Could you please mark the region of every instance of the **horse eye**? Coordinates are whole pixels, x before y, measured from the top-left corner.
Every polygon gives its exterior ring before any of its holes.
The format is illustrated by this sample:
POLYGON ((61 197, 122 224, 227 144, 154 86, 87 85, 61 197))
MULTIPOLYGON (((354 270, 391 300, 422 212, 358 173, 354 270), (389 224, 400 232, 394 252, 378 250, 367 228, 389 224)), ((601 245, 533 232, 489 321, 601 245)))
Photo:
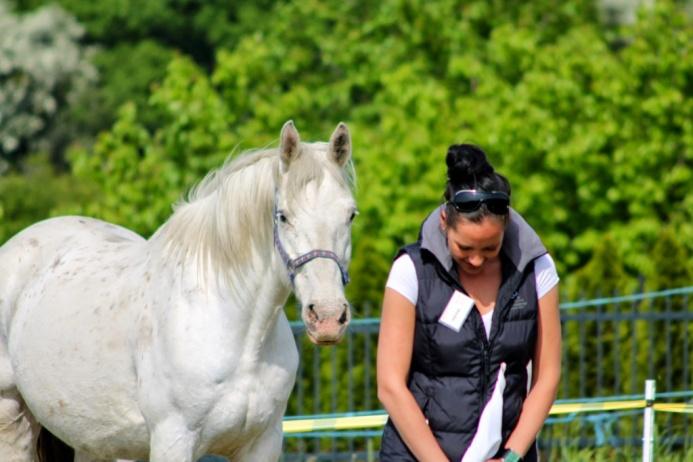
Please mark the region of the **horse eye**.
POLYGON ((281 221, 283 223, 287 223, 287 218, 283 211, 278 211, 276 215, 280 222, 281 221))
POLYGON ((357 210, 353 211, 349 219, 349 222, 353 222, 353 221, 355 218, 359 213, 360 212, 356 211, 357 210))

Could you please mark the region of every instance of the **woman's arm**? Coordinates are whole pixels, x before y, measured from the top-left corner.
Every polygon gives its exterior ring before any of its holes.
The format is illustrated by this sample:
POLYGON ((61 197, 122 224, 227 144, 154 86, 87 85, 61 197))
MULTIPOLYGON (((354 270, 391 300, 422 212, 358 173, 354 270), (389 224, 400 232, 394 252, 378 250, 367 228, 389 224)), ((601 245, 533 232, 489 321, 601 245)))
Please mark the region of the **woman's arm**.
POLYGON ((428 462, 449 462, 429 428, 423 414, 407 386, 406 382, 411 363, 415 325, 415 306, 406 298, 391 288, 386 288, 383 303, 377 353, 377 375, 378 397, 388 413, 404 442, 419 461, 428 462))
POLYGON ((541 429, 555 399, 560 380, 561 366, 561 334, 560 317, 558 305, 558 285, 556 285, 539 300, 538 327, 537 342, 533 362, 532 387, 524 403, 518 423, 506 443, 506 447, 511 449, 520 454, 525 454, 541 429))

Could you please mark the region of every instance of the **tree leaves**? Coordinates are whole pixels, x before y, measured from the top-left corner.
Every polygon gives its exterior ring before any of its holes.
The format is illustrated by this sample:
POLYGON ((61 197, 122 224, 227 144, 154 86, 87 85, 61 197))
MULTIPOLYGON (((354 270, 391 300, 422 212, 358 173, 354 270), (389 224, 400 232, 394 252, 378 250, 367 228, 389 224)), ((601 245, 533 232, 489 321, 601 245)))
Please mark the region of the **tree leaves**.
MULTIPOLYGON (((151 90, 151 97, 123 107, 113 127, 93 147, 76 148, 70 156, 77 179, 97 186, 99 192, 80 209, 148 234, 169 216, 170 204, 230 153, 274 143, 282 123, 293 118, 307 140, 323 139, 341 119, 351 127, 358 180, 357 197, 361 213, 354 226, 353 284, 347 289, 354 304, 379 300, 390 262, 398 247, 417 238, 420 221, 441 201, 445 180, 444 156, 448 145, 461 141, 481 144, 498 170, 507 175, 513 186, 513 204, 539 232, 555 258, 566 286, 574 273, 614 258, 618 278, 652 277, 658 272, 652 254, 664 228, 680 238, 686 252, 676 252, 678 265, 691 269, 693 246, 693 204, 691 170, 693 138, 693 101, 689 98, 691 69, 691 24, 676 4, 664 1, 641 13, 638 22, 618 28, 601 26, 592 3, 445 1, 306 2, 268 3, 259 22, 257 7, 244 2, 232 7, 211 1, 202 9, 187 3, 195 27, 210 26, 205 44, 218 46, 211 72, 201 55, 175 57, 151 90), (610 252, 597 251, 609 235, 610 252)), ((127 26, 156 41, 190 21, 165 20, 180 13, 167 2, 153 2, 147 9, 127 14, 148 14, 160 7, 165 25, 155 31, 134 17, 127 26)), ((93 40, 105 33, 97 9, 79 10, 93 40)), ((139 60, 164 56, 164 46, 140 43, 132 69, 139 60)))

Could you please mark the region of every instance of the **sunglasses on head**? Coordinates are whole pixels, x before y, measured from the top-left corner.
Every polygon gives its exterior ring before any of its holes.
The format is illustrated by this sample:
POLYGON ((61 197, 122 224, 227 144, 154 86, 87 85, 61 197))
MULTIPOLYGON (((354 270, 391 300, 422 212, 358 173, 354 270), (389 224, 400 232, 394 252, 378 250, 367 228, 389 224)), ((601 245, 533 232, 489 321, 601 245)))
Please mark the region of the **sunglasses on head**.
POLYGON ((458 212, 465 213, 477 212, 483 203, 491 213, 498 215, 503 215, 507 214, 510 200, 508 194, 500 191, 493 191, 489 192, 474 190, 460 190, 455 193, 449 203, 453 205, 458 212))

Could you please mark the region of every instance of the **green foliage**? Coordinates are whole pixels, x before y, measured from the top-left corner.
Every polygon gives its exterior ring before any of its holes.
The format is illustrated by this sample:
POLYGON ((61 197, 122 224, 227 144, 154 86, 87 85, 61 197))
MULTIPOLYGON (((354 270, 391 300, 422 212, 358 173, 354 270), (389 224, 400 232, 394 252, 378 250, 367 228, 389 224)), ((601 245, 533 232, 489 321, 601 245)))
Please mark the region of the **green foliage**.
POLYGON ((92 61, 100 76, 98 86, 90 87, 69 109, 65 125, 79 127, 80 131, 70 137, 73 141, 92 136, 112 125, 123 102, 132 102, 138 107, 138 116, 142 123, 151 128, 158 126, 159 122, 155 113, 147 107, 147 101, 156 82, 161 82, 165 77, 168 64, 174 56, 173 51, 151 40, 144 40, 133 43, 120 44, 108 49, 99 49, 94 52, 92 61))
MULTIPOLYGON (((275 2, 266 0, 239 0, 232 2, 221 0, 152 0, 145 2, 134 0, 103 0, 99 2, 93 2, 86 0, 58 0, 57 3, 70 12, 86 27, 89 40, 109 48, 117 45, 145 40, 153 40, 162 45, 166 44, 191 56, 198 62, 209 64, 216 47, 233 44, 239 36, 255 29, 257 25, 273 6, 275 2)), ((16 0, 17 7, 28 9, 35 7, 36 3, 45 3, 45 0, 41 2, 16 0)))
POLYGON ((158 117, 160 127, 151 133, 139 119, 136 105, 131 103, 123 107, 112 130, 100 136, 92 151, 83 148, 72 150, 71 159, 76 177, 82 181, 98 185, 99 197, 81 204, 80 213, 98 217, 127 226, 145 235, 149 235, 170 216, 171 204, 179 199, 184 191, 209 170, 223 161, 232 146, 231 130, 227 122, 227 110, 210 86, 207 77, 187 59, 180 58, 172 61, 169 67, 169 75, 151 97, 150 108, 158 117))
MULTIPOLYGON (((623 448, 619 449, 606 446, 592 449, 579 449, 568 447, 558 448, 555 452, 558 453, 547 460, 556 460, 560 462, 624 462, 642 459, 642 453, 638 450, 634 455, 629 448, 623 448)), ((686 462, 693 459, 693 450, 688 450, 680 453, 669 451, 664 448, 656 447, 654 453, 654 460, 665 462, 686 462)))
POLYGON ((595 244, 591 258, 583 267, 571 274, 564 290, 568 300, 584 299, 596 296, 610 296, 627 293, 631 293, 638 289, 635 281, 627 275, 622 257, 618 251, 618 245, 612 235, 606 234, 595 244))
MULTIPOLYGON (((487 97, 482 116, 471 111, 481 103, 477 97, 460 98, 461 112, 469 115, 469 136, 499 156, 499 169, 507 172, 515 188, 515 204, 539 231, 556 255, 561 268, 570 270, 584 265, 592 250, 606 232, 611 234, 630 274, 651 274, 649 255, 662 223, 673 222, 681 234, 690 234, 693 208, 671 206, 691 202, 691 124, 693 105, 686 97, 686 76, 690 74, 690 22, 663 6, 642 17, 635 27, 623 32, 630 44, 619 51, 613 51, 594 27, 586 26, 569 30, 555 42, 532 53, 533 61, 518 82, 500 80, 480 70, 481 91, 487 97)), ((506 28, 493 37, 489 45, 518 56, 507 58, 517 63, 536 42, 506 28)))
POLYGON ((24 228, 38 221, 49 217, 55 214, 54 210, 60 206, 65 212, 70 212, 70 204, 75 204, 88 200, 91 190, 86 186, 74 181, 74 177, 64 174, 55 174, 45 154, 31 155, 26 159, 24 169, 21 173, 9 173, 0 177, 0 244, 24 228))
MULTIPOLYGON (((379 299, 389 263, 398 246, 415 239, 425 214, 440 202, 445 181, 444 154, 449 143, 468 140, 482 145, 514 185, 513 204, 542 235, 560 267, 568 286, 581 286, 585 297, 598 289, 579 282, 607 267, 612 271, 613 287, 599 286, 601 293, 633 289, 633 275, 649 277, 657 273, 652 253, 662 227, 684 238, 693 234, 693 204, 691 168, 693 104, 685 96, 690 75, 690 21, 675 7, 663 1, 644 13, 638 22, 619 31, 601 29, 594 20, 595 12, 586 6, 565 5, 555 9, 542 3, 390 1, 374 5, 367 2, 302 2, 278 4, 267 11, 266 21, 227 49, 219 49, 211 77, 185 58, 175 58, 161 87, 155 87, 148 103, 130 109, 97 144, 90 164, 88 149, 75 158, 91 167, 80 171, 80 178, 95 176, 111 198, 85 205, 85 211, 112 219, 147 234, 168 215, 167 201, 188 187, 235 145, 241 149, 269 144, 285 120, 294 119, 307 140, 321 138, 340 120, 348 121, 353 132, 361 214, 354 228, 354 281, 348 292, 355 304, 379 299), (122 151, 129 152, 127 168, 138 174, 99 169, 122 151), (119 134, 133 131, 141 134, 131 138, 119 134), (601 255, 607 241, 609 253, 601 255)), ((693 239, 680 239, 686 255, 691 255, 693 239)), ((680 264, 690 269, 690 257, 680 264)))
POLYGON ((689 249, 676 233, 675 228, 672 226, 661 228, 652 252, 652 265, 655 270, 647 279, 647 288, 650 290, 662 290, 673 287, 683 287, 689 285, 693 279, 693 268, 691 255, 689 249))

